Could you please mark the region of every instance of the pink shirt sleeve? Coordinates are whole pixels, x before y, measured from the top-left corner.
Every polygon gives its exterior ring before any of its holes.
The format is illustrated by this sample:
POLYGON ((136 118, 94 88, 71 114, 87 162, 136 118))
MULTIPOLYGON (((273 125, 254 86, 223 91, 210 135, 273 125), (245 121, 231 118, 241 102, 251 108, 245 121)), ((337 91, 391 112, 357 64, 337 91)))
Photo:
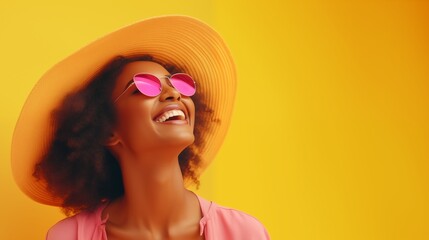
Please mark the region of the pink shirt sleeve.
POLYGON ((257 219, 252 216, 238 210, 228 208, 220 206, 213 202, 210 202, 200 197, 199 198, 201 204, 204 216, 200 221, 201 233, 204 233, 206 239, 218 239, 233 240, 237 239, 256 240, 269 240, 270 238, 264 226, 257 219))
POLYGON ((77 222, 75 217, 71 217, 60 221, 50 228, 47 234, 46 239, 47 240, 74 240, 78 239, 77 236, 77 222))
MULTIPOLYGON (((216 216, 213 216, 213 229, 211 229, 215 231, 216 238, 212 239, 235 239, 258 240, 270 240, 269 236, 264 226, 255 218, 243 212, 237 210, 220 207, 218 207, 216 216)), ((210 227, 208 227, 208 231, 210 232, 210 227)))
POLYGON ((94 212, 83 212, 71 217, 62 220, 57 223, 48 231, 46 239, 49 240, 107 240, 107 237, 105 229, 105 224, 108 218, 101 220, 101 213, 105 206, 104 204, 94 212))

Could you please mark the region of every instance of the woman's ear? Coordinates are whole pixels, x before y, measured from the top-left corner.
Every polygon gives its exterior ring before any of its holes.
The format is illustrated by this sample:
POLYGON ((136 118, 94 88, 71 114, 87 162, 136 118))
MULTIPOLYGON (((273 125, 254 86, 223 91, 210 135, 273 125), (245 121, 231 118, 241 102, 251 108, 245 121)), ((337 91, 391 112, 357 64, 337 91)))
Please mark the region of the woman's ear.
POLYGON ((106 140, 105 145, 108 146, 113 146, 118 144, 119 142, 119 138, 118 138, 116 133, 112 132, 114 133, 111 133, 109 137, 106 140))

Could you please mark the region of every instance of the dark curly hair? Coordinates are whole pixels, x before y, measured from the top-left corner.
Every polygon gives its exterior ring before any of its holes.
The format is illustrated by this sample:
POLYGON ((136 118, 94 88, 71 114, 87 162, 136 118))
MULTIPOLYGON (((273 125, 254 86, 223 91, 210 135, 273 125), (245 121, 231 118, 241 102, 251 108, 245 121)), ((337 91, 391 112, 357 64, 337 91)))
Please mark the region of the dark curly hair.
MULTIPOLYGON (((127 57, 119 56, 111 61, 91 80, 82 88, 66 96, 61 104, 52 113, 52 121, 56 129, 50 147, 36 167, 33 175, 40 180, 46 181, 48 188, 52 195, 62 199, 61 207, 67 215, 74 214, 84 210, 93 210, 101 203, 113 200, 123 195, 124 189, 120 167, 117 160, 104 144, 111 132, 112 127, 116 121, 116 117, 111 96, 116 80, 126 64, 136 61, 152 61, 160 63, 171 73, 180 72, 177 67, 160 62, 148 55, 127 57)), ((195 138, 194 144, 186 148, 179 156, 179 163, 184 179, 192 182, 198 186, 199 182, 196 170, 199 166, 201 160, 198 151, 204 144, 201 138, 201 132, 209 129, 208 121, 202 121, 207 117, 199 118, 202 114, 208 114, 212 112, 203 102, 203 98, 200 93, 196 93, 192 98, 194 102, 196 111, 196 120, 194 132, 195 138)))

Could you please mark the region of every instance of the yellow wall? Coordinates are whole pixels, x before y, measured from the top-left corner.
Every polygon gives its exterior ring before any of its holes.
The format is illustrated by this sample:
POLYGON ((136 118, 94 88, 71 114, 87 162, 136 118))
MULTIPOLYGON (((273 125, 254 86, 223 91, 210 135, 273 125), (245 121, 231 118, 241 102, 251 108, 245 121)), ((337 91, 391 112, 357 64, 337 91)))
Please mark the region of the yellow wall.
POLYGON ((0 62, 2 75, 0 93, 0 184, 1 198, 0 239, 43 239, 47 228, 63 217, 57 209, 35 203, 21 193, 12 180, 9 159, 12 132, 22 104, 37 79, 54 63, 101 35, 142 18, 160 14, 179 13, 197 17, 211 24, 226 38, 236 59, 239 73, 239 85, 237 103, 230 132, 216 160, 203 177, 199 194, 218 203, 243 210, 255 216, 265 224, 273 239, 414 239, 429 239, 429 52, 429 3, 425 1, 320 1, 234 1, 230 0, 98 1, 76 0, 66 4, 55 1, 42 0, 29 2, 7 1, 0 2, 0 62))

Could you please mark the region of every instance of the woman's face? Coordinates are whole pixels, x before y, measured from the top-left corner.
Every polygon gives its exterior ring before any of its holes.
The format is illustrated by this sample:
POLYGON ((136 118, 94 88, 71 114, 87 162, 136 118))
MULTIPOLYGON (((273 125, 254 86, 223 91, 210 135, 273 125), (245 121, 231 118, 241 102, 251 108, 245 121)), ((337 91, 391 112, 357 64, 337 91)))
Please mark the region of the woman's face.
POLYGON ((112 133, 112 137, 114 145, 118 144, 120 151, 138 156, 142 154, 166 153, 166 151, 174 151, 177 155, 194 141, 193 128, 194 130, 195 107, 191 98, 182 95, 174 88, 169 84, 168 79, 164 77, 170 74, 163 66, 157 63, 149 61, 136 61, 126 65, 122 72, 118 77, 112 95, 112 100, 119 98, 114 104, 117 116, 116 124, 112 133), (127 89, 136 73, 150 73, 159 77, 162 85, 162 91, 157 97, 148 97, 139 92, 134 84, 127 89))

